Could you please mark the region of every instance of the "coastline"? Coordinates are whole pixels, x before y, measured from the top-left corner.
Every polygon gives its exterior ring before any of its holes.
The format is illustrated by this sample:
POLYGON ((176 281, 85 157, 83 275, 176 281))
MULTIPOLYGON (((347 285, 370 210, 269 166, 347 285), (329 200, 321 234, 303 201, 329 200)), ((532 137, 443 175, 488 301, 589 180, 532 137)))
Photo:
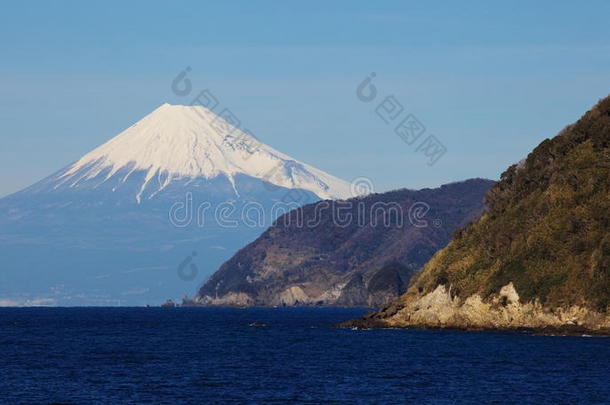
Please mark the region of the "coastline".
POLYGON ((372 318, 368 318, 366 314, 362 317, 342 322, 333 325, 334 327, 339 328, 374 329, 402 329, 425 330, 443 331, 482 332, 516 333, 521 334, 547 336, 606 337, 610 337, 610 328, 597 329, 593 330, 577 325, 534 327, 517 326, 513 327, 503 327, 459 326, 455 325, 449 326, 440 326, 425 324, 410 324, 406 325, 390 324, 380 319, 372 318))

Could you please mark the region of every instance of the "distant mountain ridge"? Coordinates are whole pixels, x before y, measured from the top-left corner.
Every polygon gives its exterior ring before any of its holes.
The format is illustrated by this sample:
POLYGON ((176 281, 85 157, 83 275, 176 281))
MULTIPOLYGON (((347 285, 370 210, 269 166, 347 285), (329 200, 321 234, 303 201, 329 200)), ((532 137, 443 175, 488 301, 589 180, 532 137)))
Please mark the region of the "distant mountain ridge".
POLYGON ((456 232, 448 246, 436 254, 412 281, 406 293, 379 312, 345 324, 349 326, 440 327, 475 329, 531 329, 556 333, 572 332, 610 334, 610 97, 607 97, 552 139, 546 139, 531 152, 524 161, 510 167, 503 173, 500 182, 487 193, 489 210, 480 220, 456 232))
POLYGON ((436 189, 400 190, 343 201, 313 203, 284 215, 255 241, 240 250, 211 276, 194 299, 194 304, 230 306, 316 305, 337 306, 380 306, 404 292, 411 276, 439 249, 445 246, 454 230, 478 218, 484 210, 483 195, 495 183, 489 180, 476 179, 445 185, 436 189), (413 208, 424 207, 424 211, 419 213, 413 208), (338 216, 351 219, 342 223, 338 216))

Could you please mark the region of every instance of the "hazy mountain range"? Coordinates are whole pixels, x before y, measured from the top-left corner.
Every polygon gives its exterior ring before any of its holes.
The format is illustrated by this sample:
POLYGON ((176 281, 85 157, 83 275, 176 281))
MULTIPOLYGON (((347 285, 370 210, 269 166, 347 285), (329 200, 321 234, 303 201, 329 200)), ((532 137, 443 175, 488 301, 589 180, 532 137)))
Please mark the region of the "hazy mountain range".
POLYGON ((446 245, 453 231, 478 218, 484 210, 484 194, 495 182, 488 180, 474 179, 433 189, 413 190, 400 190, 354 198, 346 201, 323 201, 307 205, 282 216, 255 241, 242 249, 222 266, 204 285, 195 299, 195 303, 207 305, 269 306, 284 305, 363 306, 381 306, 406 291, 410 279, 428 260, 435 252, 446 245))

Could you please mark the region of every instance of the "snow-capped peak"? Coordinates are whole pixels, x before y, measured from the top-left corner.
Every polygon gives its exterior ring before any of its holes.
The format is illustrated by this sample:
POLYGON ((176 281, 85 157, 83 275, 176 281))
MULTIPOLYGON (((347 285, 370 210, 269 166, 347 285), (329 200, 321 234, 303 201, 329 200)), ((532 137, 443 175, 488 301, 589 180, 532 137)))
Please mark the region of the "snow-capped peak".
POLYGON ((349 183, 296 160, 262 143, 252 136, 231 125, 225 120, 204 107, 163 104, 151 113, 104 144, 85 155, 61 174, 57 187, 61 185, 75 187, 81 182, 94 178, 104 172, 107 180, 121 171, 124 181, 135 171, 144 171, 146 175, 136 198, 139 202, 144 191, 155 176, 164 178, 163 182, 158 187, 159 191, 177 179, 202 177, 209 180, 224 174, 234 186, 235 193, 239 196, 239 190, 235 189, 234 175, 241 174, 264 180, 277 186, 293 189, 297 188, 313 192, 321 198, 347 198, 351 197, 349 183))

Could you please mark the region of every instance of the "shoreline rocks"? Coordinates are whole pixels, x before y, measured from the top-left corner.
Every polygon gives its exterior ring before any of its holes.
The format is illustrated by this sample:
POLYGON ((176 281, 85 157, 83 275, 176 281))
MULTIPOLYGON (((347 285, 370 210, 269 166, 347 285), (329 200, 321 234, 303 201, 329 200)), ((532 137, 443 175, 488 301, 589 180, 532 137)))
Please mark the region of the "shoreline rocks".
POLYGON ((408 292, 400 301, 383 308, 378 312, 371 312, 360 318, 338 324, 339 327, 445 329, 476 331, 508 331, 547 334, 566 334, 573 335, 586 334, 610 336, 610 317, 605 314, 575 305, 565 307, 549 308, 545 307, 537 301, 522 303, 513 284, 510 283, 502 287, 499 294, 484 300, 477 294, 461 299, 451 294, 451 288, 440 284, 433 292, 419 295, 408 292))

